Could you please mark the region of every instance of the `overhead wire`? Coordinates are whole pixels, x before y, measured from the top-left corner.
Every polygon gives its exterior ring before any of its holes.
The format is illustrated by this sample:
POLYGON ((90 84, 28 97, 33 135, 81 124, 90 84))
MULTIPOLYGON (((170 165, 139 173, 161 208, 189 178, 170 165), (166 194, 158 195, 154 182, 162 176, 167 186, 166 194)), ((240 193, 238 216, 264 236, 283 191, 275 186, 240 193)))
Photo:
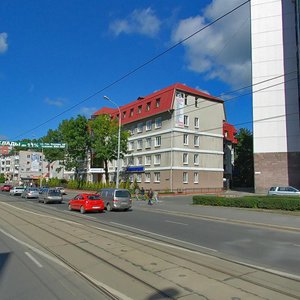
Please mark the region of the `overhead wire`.
POLYGON ((139 70, 143 68, 159 58, 172 50, 182 44, 188 40, 219 21, 224 18, 236 11, 251 1, 247 0, 242 3, 209 23, 186 37, 155 56, 128 72, 123 75, 119 78, 108 84, 99 90, 87 97, 66 109, 60 113, 50 118, 36 126, 16 136, 15 139, 16 139, 37 129, 52 121, 57 118, 70 111, 102 92, 115 85, 121 81, 135 73, 139 70))

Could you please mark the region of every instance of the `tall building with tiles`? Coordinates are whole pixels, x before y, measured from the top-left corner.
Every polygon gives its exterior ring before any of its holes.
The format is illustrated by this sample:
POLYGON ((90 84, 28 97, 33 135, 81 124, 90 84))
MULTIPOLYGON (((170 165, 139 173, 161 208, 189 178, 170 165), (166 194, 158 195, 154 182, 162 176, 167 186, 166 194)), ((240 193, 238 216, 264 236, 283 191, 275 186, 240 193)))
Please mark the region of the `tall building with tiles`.
MULTIPOLYGON (((223 101, 210 95, 182 84, 177 83, 147 96, 141 97, 134 101, 120 107, 121 115, 120 117, 118 109, 103 108, 94 113, 92 119, 102 114, 110 114, 112 118, 121 118, 122 130, 130 130, 128 151, 122 162, 121 178, 128 177, 131 181, 136 180, 140 187, 147 189, 151 188, 158 190, 198 192, 200 191, 219 190, 223 188, 223 122, 225 118, 223 101)), ((103 168, 93 168, 90 164, 87 174, 89 181, 99 181, 103 176, 103 168)), ((115 179, 116 162, 113 162, 109 167, 111 182, 115 179)))
POLYGON ((252 57, 253 101, 253 121, 255 184, 256 191, 265 191, 273 185, 292 185, 300 188, 300 152, 299 77, 299 12, 300 0, 251 0, 251 23, 252 57))

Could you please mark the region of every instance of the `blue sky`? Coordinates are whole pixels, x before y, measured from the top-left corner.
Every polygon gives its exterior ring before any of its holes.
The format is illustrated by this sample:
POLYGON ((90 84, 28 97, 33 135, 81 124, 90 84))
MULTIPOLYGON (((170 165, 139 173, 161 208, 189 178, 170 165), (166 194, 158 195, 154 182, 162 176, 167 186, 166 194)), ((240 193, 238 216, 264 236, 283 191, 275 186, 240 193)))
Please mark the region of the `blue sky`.
POLYGON ((246 0, 156 0, 152 1, 130 0, 126 1, 114 0, 0 0, 0 96, 1 110, 0 139, 15 140, 26 138, 38 138, 46 135, 49 129, 56 129, 61 121, 82 114, 88 117, 95 111, 104 106, 111 106, 102 96, 107 95, 120 106, 134 100, 139 96, 144 96, 177 82, 199 89, 227 100, 226 105, 227 120, 233 124, 244 123, 236 128, 244 127, 251 128, 252 124, 246 124, 252 117, 251 97, 242 94, 249 93, 249 89, 241 92, 234 100, 229 100, 233 95, 222 94, 251 84, 250 49, 250 9, 249 4, 244 5, 232 14, 206 29, 128 77, 85 101, 86 98, 101 90, 131 71, 245 1, 246 0))

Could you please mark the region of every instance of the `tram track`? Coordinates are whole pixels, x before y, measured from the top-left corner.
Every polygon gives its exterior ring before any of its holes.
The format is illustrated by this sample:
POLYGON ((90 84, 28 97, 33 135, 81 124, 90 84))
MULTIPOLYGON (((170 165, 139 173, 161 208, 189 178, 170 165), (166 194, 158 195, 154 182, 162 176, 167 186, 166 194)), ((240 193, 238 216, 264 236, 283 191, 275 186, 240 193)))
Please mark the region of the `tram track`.
MULTIPOLYGON (((62 221, 70 222, 84 228, 93 234, 99 234, 100 231, 105 232, 105 236, 109 231, 109 235, 115 235, 119 238, 125 239, 129 239, 137 245, 137 248, 146 246, 154 251, 158 251, 165 256, 171 256, 175 259, 183 260, 190 264, 200 267, 208 268, 213 271, 221 273, 231 278, 238 278, 244 282, 255 285, 294 299, 300 299, 300 295, 291 292, 285 291, 277 287, 263 283, 257 281, 240 275, 227 269, 222 268, 197 260, 197 253, 201 255, 206 255, 209 257, 215 257, 219 260, 222 260, 226 263, 234 263, 238 265, 245 266, 244 264, 237 262, 233 262, 229 260, 212 254, 204 253, 183 245, 178 246, 178 244, 163 240, 157 237, 151 237, 148 235, 128 229, 125 230, 114 224, 108 224, 105 222, 80 215, 76 215, 76 219, 80 219, 80 221, 74 221, 71 214, 66 214, 66 212, 58 210, 50 210, 57 215, 63 216, 64 220, 55 216, 49 215, 49 209, 42 206, 35 206, 30 208, 35 210, 27 213, 42 214, 48 214, 44 216, 62 221), (160 243, 158 244, 145 242, 145 238, 155 241, 160 243), (118 230, 115 233, 106 229, 107 225, 111 229, 118 230), (196 255, 187 256, 185 250, 196 255), (174 246, 183 250, 174 252, 174 246), (144 238, 144 239, 134 239, 135 235, 144 238), (166 247, 161 247, 161 243, 165 243, 166 247), (103 228, 97 227, 98 226, 103 226, 103 228), (168 249, 168 245, 172 247, 168 249)), ((117 266, 109 260, 90 251, 80 245, 80 243, 73 243, 72 245, 84 253, 102 261, 111 267, 123 273, 131 278, 153 290, 153 292, 167 299, 176 299, 156 288, 155 286, 133 274, 117 266)), ((2 207, 6 213, 15 217, 52 235, 59 239, 65 243, 70 243, 70 239, 63 238, 61 233, 57 234, 53 233, 57 228, 53 225, 52 230, 48 230, 43 226, 39 225, 18 213, 12 211, 6 206, 2 207)), ((84 277, 81 271, 50 248, 42 244, 37 240, 33 241, 48 251, 58 259, 62 261, 78 274, 84 277)), ((100 288, 87 275, 85 279, 90 281, 95 287, 100 288)), ((68 232, 69 237, 73 240, 79 237, 68 232)), ((90 241, 81 237, 80 238, 85 244, 90 241)), ((252 267, 253 272, 262 270, 252 267)), ((295 282, 299 283, 300 281, 296 279, 289 279, 295 282)), ((17 210, 24 211, 24 208, 16 208, 17 210)), ((114 295, 107 294, 108 297, 113 297, 114 295)), ((9 222, 1 217, 2 221, 9 222)), ((99 252, 104 250, 98 247, 99 252)), ((280 277, 285 278, 283 275, 276 275, 280 277)), ((105 289, 100 292, 106 293, 105 289)), ((33 236, 26 236, 31 239, 33 236)), ((118 298, 109 298, 112 299, 120 299, 118 298)), ((11 225, 17 229, 12 223, 11 225)), ((265 269, 264 272, 268 273, 265 269)))

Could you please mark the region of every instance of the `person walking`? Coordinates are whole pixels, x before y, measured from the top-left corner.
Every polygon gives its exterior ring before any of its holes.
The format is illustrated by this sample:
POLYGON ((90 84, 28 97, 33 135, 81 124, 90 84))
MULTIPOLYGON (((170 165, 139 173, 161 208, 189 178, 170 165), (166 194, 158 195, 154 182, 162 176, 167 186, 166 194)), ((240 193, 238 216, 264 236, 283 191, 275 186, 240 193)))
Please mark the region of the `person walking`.
POLYGON ((145 191, 143 187, 142 186, 140 193, 141 191, 142 200, 145 200, 145 191))
POLYGON ((148 192, 148 196, 147 194, 148 198, 148 205, 152 205, 153 192, 151 188, 150 189, 148 192))
POLYGON ((136 188, 135 190, 135 194, 136 200, 139 200, 139 195, 140 191, 139 188, 136 188))
POLYGON ((156 190, 154 193, 154 200, 156 204, 159 202, 158 199, 158 193, 156 190))

